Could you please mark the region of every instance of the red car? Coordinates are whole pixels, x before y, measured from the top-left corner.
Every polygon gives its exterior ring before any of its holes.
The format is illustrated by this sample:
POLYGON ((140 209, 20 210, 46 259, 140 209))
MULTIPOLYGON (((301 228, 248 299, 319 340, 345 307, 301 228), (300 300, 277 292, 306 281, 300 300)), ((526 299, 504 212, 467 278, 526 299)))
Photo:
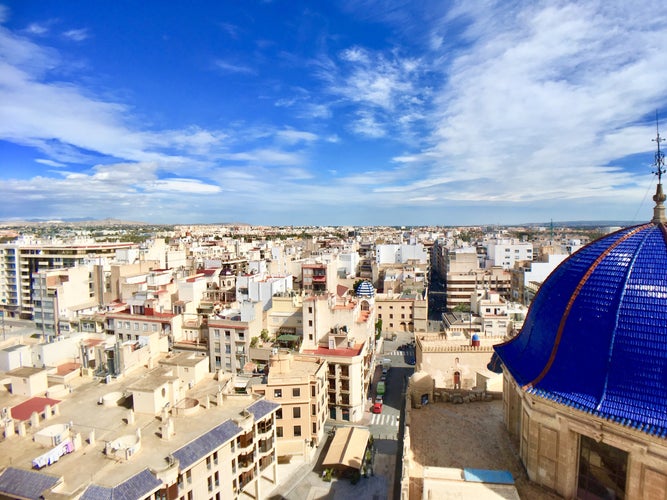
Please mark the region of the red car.
POLYGON ((372 413, 380 414, 382 412, 382 408, 383 404, 380 402, 375 402, 373 406, 371 412, 372 410, 372 413))

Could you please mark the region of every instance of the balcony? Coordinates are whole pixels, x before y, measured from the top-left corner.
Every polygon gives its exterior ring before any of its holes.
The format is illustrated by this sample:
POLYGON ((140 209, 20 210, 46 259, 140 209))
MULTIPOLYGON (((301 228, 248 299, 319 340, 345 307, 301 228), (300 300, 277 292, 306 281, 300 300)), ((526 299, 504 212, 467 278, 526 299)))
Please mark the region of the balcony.
POLYGON ((272 456, 268 456, 261 459, 260 460, 259 464, 260 468, 260 471, 263 471, 270 466, 273 462, 273 458, 272 456))
POLYGON ((273 426, 271 420, 266 422, 260 422, 257 426, 257 437, 266 439, 267 437, 272 436, 273 430, 273 426))
POLYGON ((238 469, 241 473, 250 471, 254 469, 255 459, 254 452, 243 455, 239 455, 238 460, 238 469))
POLYGON ((238 482, 239 486, 240 489, 244 489, 254 478, 254 471, 255 470, 242 473, 238 478, 238 482))
POLYGON ((274 443, 272 438, 268 439, 265 439, 260 441, 258 447, 258 453, 262 456, 272 452, 274 449, 274 443))
POLYGON ((254 437, 252 432, 250 432, 237 438, 237 446, 240 451, 242 450, 244 451, 249 449, 253 447, 254 443, 254 437))

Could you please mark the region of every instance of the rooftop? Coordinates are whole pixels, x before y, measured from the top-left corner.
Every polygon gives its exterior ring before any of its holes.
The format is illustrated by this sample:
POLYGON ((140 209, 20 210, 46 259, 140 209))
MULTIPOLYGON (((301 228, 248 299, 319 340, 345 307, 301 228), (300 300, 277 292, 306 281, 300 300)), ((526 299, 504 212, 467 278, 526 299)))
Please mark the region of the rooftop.
POLYGON ((438 402, 410 410, 410 435, 411 449, 410 454, 411 466, 410 498, 421 498, 423 484, 422 475, 435 467, 464 469, 468 468, 510 472, 513 478, 520 497, 533 500, 553 500, 561 498, 530 482, 519 459, 518 453, 513 447, 503 423, 503 408, 501 399, 488 402, 479 402, 457 405, 450 403, 438 402))
MULTIPOLYGON (((51 425, 71 423, 73 431, 81 434, 83 446, 80 450, 64 456, 59 461, 39 471, 52 476, 64 478, 64 493, 71 493, 93 482, 99 488, 111 488, 140 474, 148 468, 163 469, 167 464, 166 457, 229 420, 242 418, 242 411, 250 407, 256 410, 250 412, 261 417, 273 408, 266 408, 252 395, 227 395, 220 407, 215 404, 219 383, 212 375, 187 392, 187 397, 197 399, 200 403, 196 412, 186 417, 172 416, 175 433, 169 441, 160 438, 160 419, 150 415, 137 413, 134 417, 134 424, 129 424, 129 406, 122 398, 132 386, 141 386, 145 381, 145 373, 138 376, 113 381, 109 384, 101 383, 97 380, 77 380, 73 392, 65 396, 59 406, 59 416, 54 416, 47 422, 42 420, 37 431, 51 425), (121 462, 107 458, 104 453, 105 443, 127 435, 134 435, 140 430, 142 442, 141 449, 128 460, 121 462), (98 403, 106 395, 116 392, 121 399, 119 405, 100 407, 98 403), (212 402, 209 409, 205 409, 202 404, 207 395, 212 402), (94 444, 87 443, 92 431, 94 434, 94 444)), ((32 460, 49 450, 32 440, 34 430, 27 426, 27 437, 21 437, 17 435, 0 442, 0 469, 10 466, 28 471, 32 468, 32 460)), ((3 391, 0 395, 0 406, 6 406, 7 401, 16 401, 16 397, 3 391)))

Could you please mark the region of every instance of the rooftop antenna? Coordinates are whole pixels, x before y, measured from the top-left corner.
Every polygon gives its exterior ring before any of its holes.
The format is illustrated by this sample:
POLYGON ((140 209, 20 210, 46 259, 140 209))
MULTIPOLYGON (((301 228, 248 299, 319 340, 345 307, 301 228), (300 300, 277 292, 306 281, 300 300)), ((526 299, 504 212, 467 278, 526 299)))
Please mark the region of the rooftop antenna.
POLYGON ((654 157, 655 159, 654 164, 655 170, 653 173, 658 176, 658 182, 655 196, 654 194, 653 199, 656 203, 654 210, 654 214, 652 222, 657 223, 663 223, 667 222, 667 217, 665 214, 665 208, 663 203, 667 198, 663 192, 662 188, 661 179, 662 174, 666 172, 664 155, 660 148, 660 143, 665 140, 660 137, 659 131, 658 114, 656 109, 656 138, 652 140, 656 142, 657 150, 654 157))

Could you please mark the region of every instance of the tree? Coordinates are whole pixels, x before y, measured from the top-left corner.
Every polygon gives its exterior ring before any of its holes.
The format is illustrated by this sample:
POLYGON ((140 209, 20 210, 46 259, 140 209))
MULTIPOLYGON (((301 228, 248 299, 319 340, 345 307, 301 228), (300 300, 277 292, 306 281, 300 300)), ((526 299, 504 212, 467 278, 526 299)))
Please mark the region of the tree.
POLYGON ((453 311, 460 312, 470 312, 470 305, 468 304, 463 303, 456 305, 453 309, 453 311))

